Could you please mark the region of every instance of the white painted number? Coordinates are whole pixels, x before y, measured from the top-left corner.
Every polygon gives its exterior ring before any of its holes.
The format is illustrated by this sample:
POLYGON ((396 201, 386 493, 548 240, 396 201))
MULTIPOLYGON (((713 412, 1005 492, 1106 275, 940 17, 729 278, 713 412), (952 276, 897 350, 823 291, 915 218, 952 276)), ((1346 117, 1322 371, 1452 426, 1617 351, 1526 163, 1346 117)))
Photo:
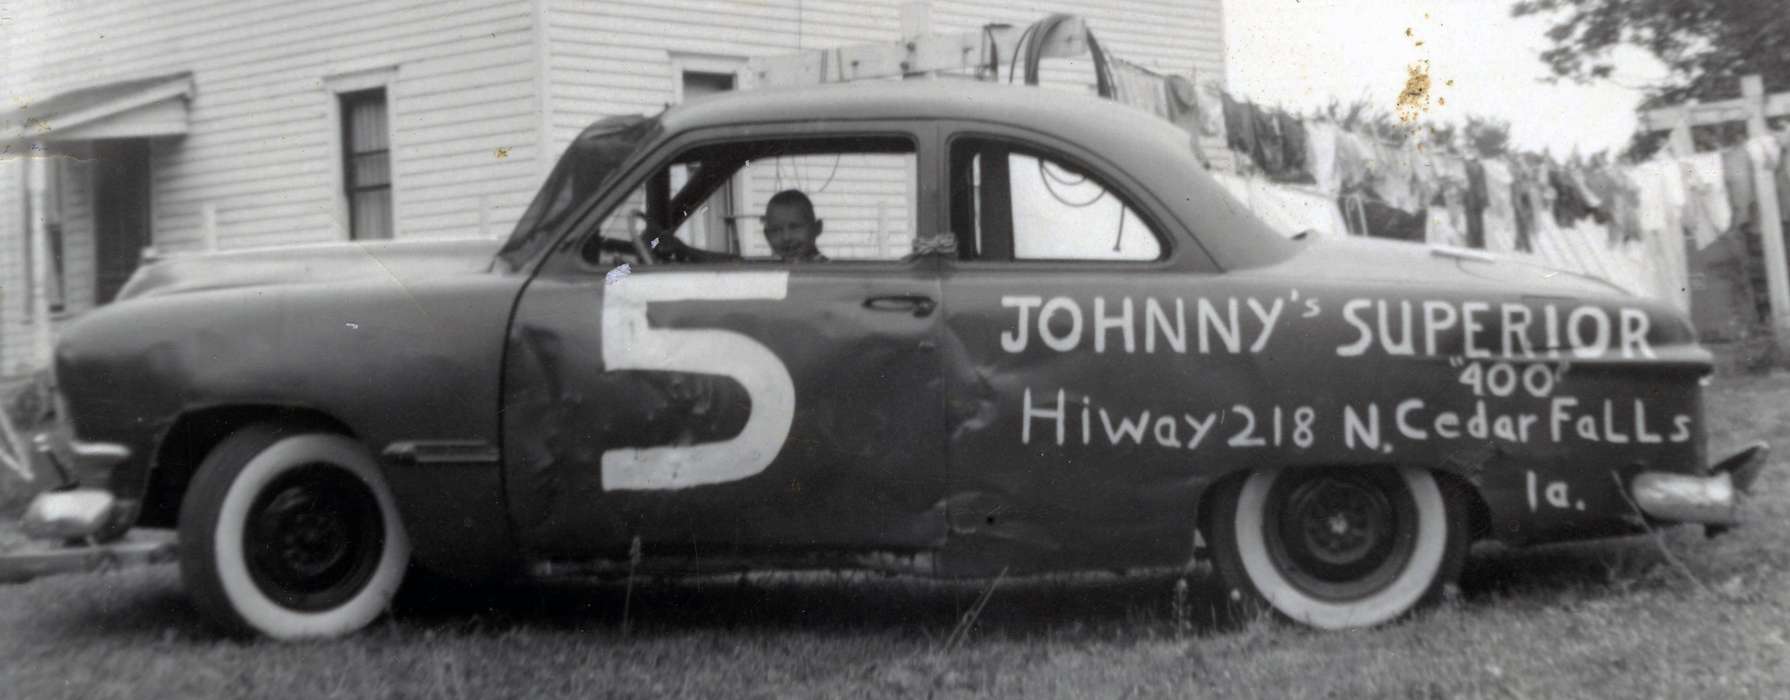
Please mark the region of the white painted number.
POLYGON ((600 457, 604 490, 670 490, 742 480, 764 471, 778 455, 790 432, 796 399, 793 382, 785 364, 762 343, 737 332, 715 329, 669 329, 649 327, 647 311, 650 303, 695 300, 729 301, 750 300, 782 300, 787 296, 788 272, 768 271, 760 272, 684 272, 635 274, 605 288, 602 316, 602 356, 607 370, 651 370, 725 375, 739 381, 750 397, 751 412, 740 434, 726 441, 693 445, 609 449, 600 457))

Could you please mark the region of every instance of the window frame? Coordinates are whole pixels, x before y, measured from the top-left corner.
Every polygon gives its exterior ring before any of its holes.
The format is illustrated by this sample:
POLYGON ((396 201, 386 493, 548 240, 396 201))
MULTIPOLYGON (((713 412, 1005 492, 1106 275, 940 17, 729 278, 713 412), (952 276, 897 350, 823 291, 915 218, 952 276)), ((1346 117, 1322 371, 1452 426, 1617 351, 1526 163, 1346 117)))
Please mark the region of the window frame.
MULTIPOLYGON (((940 185, 925 176, 936 171, 938 127, 933 122, 913 120, 866 120, 839 122, 776 122, 700 128, 667 137, 650 146, 577 213, 556 239, 534 274, 603 276, 611 268, 586 260, 582 250, 591 236, 601 236, 602 223, 639 188, 692 150, 715 145, 773 140, 828 140, 862 138, 902 139, 912 144, 915 165, 910 185, 915 205, 913 224, 915 238, 936 234, 940 185)), ((687 264, 681 263, 642 265, 642 269, 672 268, 715 270, 746 269, 794 269, 818 267, 898 266, 905 269, 917 267, 931 257, 909 257, 888 260, 838 259, 819 264, 760 260, 687 264)))
MULTIPOLYGON (((399 76, 399 68, 396 64, 322 77, 319 81, 322 110, 327 120, 326 140, 333 155, 334 165, 329 169, 334 207, 334 217, 342 240, 360 240, 353 238, 350 200, 346 184, 348 179, 345 136, 346 120, 342 107, 342 95, 376 89, 385 90, 388 151, 395 156, 399 144, 397 119, 400 113, 400 99, 393 87, 399 76)), ((390 205, 393 238, 400 237, 399 222, 404 221, 398 186, 400 179, 396 160, 393 156, 389 162, 390 205)))
POLYGON ((341 147, 342 195, 346 199, 347 231, 349 240, 388 240, 397 238, 397 219, 394 204, 395 200, 391 109, 387 86, 381 85, 336 94, 341 147), (375 102, 384 113, 386 128, 385 148, 357 151, 353 136, 352 117, 356 107, 375 102), (387 200, 388 228, 384 237, 370 237, 355 229, 356 215, 356 194, 385 191, 387 200), (385 156, 387 175, 383 184, 368 186, 357 183, 355 177, 357 159, 368 156, 385 156))
POLYGON ((950 168, 952 150, 966 140, 994 141, 1009 147, 1011 151, 1030 155, 1075 168, 1103 186, 1148 227, 1162 248, 1160 257, 1150 260, 1098 259, 951 259, 950 265, 964 269, 1002 269, 1110 271, 1129 272, 1152 270, 1181 269, 1201 273, 1220 273, 1220 268, 1196 242, 1185 240, 1185 227, 1157 197, 1154 191, 1136 180, 1111 161, 1048 134, 1023 128, 978 121, 958 121, 941 124, 940 152, 933 176, 941 183, 937 225, 939 230, 959 234, 951 230, 952 182, 950 168))

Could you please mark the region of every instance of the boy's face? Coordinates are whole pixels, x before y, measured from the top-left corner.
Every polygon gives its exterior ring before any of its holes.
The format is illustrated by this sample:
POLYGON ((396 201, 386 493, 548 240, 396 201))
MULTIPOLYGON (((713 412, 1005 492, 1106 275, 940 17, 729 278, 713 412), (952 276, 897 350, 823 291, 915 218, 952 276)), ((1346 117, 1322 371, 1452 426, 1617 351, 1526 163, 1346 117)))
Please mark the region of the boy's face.
POLYGON ((808 215, 801 206, 790 205, 768 206, 763 222, 765 235, 773 251, 780 257, 788 258, 798 256, 811 247, 821 232, 821 222, 808 215))

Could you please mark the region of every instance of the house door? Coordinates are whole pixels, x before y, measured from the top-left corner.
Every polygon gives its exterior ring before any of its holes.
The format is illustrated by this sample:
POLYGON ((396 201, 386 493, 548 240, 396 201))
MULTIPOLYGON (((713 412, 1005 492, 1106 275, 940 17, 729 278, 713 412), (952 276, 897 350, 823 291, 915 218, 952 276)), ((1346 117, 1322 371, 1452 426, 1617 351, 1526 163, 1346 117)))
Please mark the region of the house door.
POLYGON ((138 267, 142 250, 151 243, 150 150, 148 139, 118 139, 93 142, 93 153, 95 160, 93 167, 95 234, 95 278, 94 301, 96 305, 109 303, 138 267))

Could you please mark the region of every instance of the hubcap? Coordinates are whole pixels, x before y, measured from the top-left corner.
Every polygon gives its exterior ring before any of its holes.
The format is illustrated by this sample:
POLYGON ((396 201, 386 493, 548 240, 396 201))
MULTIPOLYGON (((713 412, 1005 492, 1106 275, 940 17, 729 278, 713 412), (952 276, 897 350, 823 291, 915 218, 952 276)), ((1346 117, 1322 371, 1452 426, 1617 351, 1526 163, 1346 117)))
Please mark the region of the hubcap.
POLYGON ((273 480, 254 501, 248 514, 243 545, 249 572, 259 589, 284 607, 305 611, 329 609, 353 597, 369 581, 383 551, 384 531, 377 501, 366 484, 351 472, 330 464, 313 464, 297 468, 273 480))
POLYGON ((1289 470, 1280 477, 1270 491, 1263 526, 1271 561, 1292 584, 1313 597, 1341 601, 1358 599, 1379 590, 1396 578, 1410 557, 1415 541, 1415 504, 1398 473, 1389 469, 1357 470, 1289 470))

